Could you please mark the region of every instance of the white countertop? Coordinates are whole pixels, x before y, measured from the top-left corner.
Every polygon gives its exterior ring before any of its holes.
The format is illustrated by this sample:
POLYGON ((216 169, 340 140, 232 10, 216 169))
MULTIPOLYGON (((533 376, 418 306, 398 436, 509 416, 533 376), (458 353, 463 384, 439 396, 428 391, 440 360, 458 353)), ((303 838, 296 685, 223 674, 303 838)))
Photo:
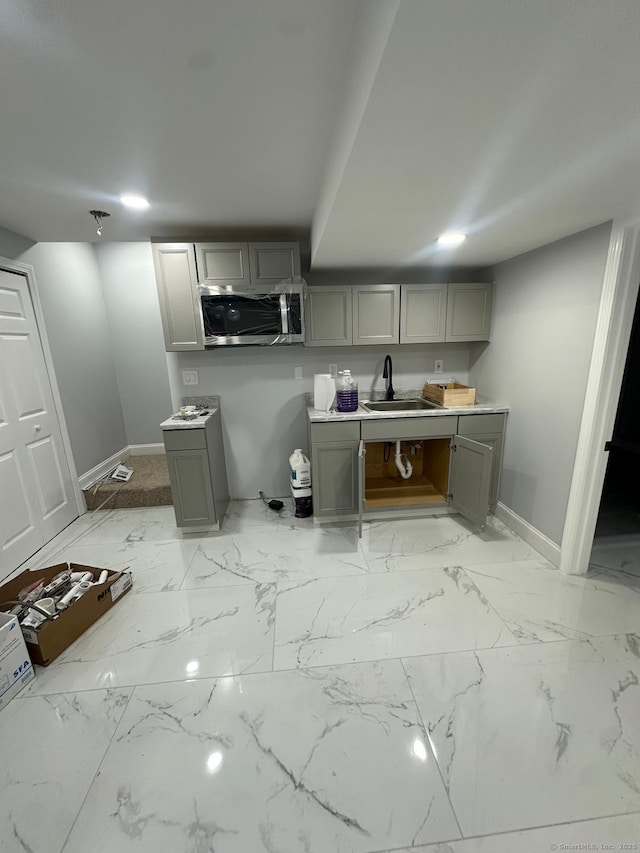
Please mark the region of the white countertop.
POLYGON ((160 426, 162 430, 193 429, 204 428, 210 419, 215 415, 218 410, 217 408, 212 408, 207 410, 207 414, 198 416, 189 420, 185 420, 174 415, 161 423, 160 426))
POLYGON ((505 413, 509 411, 509 406, 480 396, 477 403, 473 405, 453 407, 403 411, 371 412, 359 405, 356 411, 348 413, 334 411, 327 412, 315 410, 312 406, 307 408, 308 417, 311 422, 324 422, 358 420, 438 417, 450 415, 487 414, 505 413))

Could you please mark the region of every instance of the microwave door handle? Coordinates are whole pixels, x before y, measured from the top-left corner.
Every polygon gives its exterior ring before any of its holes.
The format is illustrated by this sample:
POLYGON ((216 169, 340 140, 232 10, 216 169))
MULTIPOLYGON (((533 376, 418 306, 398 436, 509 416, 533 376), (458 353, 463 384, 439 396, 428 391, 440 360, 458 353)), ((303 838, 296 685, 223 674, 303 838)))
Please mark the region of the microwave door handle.
POLYGON ((289 335, 289 322, 288 311, 287 294, 281 294, 280 297, 281 326, 282 335, 289 335))

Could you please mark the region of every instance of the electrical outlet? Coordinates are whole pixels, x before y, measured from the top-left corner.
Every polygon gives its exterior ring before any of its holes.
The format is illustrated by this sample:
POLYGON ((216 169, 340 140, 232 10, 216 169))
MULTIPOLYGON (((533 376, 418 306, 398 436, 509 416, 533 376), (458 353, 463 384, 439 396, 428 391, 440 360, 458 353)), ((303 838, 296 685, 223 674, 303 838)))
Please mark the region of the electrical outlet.
POLYGON ((199 385, 198 370, 182 370, 183 385, 199 385))
POLYGON ((295 366, 294 369, 294 379, 299 380, 303 379, 303 370, 302 366, 295 366))
POLYGON ((443 360, 435 360, 434 365, 434 373, 439 374, 443 373, 443 368, 444 364, 443 360))
POLYGON ((329 364, 329 369, 331 377, 336 378, 338 374, 337 368, 337 364, 329 364))

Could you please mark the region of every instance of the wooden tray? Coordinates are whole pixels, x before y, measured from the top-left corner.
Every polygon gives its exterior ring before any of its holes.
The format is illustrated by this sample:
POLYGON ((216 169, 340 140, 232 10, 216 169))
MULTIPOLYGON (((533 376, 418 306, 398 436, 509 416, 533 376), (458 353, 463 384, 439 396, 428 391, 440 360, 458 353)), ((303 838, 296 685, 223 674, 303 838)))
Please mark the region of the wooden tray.
POLYGON ((431 384, 425 384, 423 390, 423 397, 438 404, 444 407, 452 407, 474 405, 476 401, 476 390, 477 389, 454 382, 453 383, 431 384))

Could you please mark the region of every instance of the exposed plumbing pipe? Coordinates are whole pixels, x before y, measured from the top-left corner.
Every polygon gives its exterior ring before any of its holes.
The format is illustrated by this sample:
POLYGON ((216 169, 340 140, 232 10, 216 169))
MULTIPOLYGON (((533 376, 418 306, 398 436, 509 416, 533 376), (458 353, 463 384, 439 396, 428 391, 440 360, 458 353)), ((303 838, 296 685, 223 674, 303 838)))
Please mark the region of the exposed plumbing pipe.
POLYGON ((401 441, 397 439, 396 443, 395 464, 400 474, 403 479, 409 479, 412 475, 413 471, 413 467, 407 456, 401 452, 401 441))

